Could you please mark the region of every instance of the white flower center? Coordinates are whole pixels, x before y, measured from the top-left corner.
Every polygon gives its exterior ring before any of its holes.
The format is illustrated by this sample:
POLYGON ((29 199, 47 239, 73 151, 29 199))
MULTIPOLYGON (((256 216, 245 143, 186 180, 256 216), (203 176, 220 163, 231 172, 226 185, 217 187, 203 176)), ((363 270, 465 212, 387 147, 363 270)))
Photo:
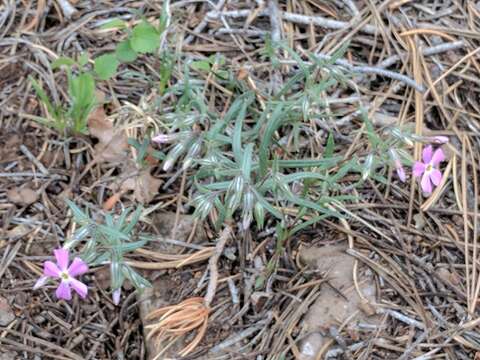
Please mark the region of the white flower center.
POLYGON ((69 281, 70 277, 68 273, 68 272, 65 271, 60 273, 60 277, 62 280, 63 281, 69 281))
POLYGON ((428 164, 426 167, 426 172, 430 172, 434 169, 432 164, 428 164))

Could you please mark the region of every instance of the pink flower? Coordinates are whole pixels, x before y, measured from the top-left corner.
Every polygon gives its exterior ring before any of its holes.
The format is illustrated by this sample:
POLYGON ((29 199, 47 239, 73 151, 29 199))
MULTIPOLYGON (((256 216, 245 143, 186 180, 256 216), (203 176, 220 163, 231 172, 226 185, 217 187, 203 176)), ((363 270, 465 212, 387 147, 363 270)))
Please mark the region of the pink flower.
POLYGON ((441 162, 445 160, 445 156, 441 148, 436 149, 434 153, 431 144, 423 150, 422 154, 422 158, 423 162, 415 162, 413 169, 413 174, 416 178, 422 176, 421 183, 422 190, 429 195, 433 189, 432 185, 437 186, 439 185, 442 179, 442 174, 438 167, 441 162))
POLYGON ((49 277, 58 278, 60 279, 60 283, 56 291, 56 296, 60 299, 71 300, 71 288, 73 288, 81 298, 86 298, 88 291, 87 285, 74 278, 88 271, 88 266, 84 261, 77 257, 73 261, 69 267, 69 251, 62 248, 54 250, 54 254, 56 259, 56 264, 51 261, 44 261, 44 275, 38 279, 33 288, 35 290, 44 285, 49 277))

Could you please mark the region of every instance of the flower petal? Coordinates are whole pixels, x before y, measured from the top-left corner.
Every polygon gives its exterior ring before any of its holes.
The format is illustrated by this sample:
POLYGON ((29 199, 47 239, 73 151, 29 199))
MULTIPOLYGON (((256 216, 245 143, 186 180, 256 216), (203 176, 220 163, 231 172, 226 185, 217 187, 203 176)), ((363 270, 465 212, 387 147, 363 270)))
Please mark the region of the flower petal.
POLYGON ((422 159, 424 164, 430 163, 431 159, 432 159, 433 149, 431 145, 429 145, 425 147, 422 153, 422 159))
POLYGON ((434 153, 431 161, 434 166, 438 166, 439 164, 445 160, 445 155, 442 149, 440 148, 438 148, 434 153))
POLYGON ((71 280, 70 278, 70 284, 71 286, 77 293, 82 299, 86 298, 87 294, 88 294, 88 290, 87 286, 83 283, 77 280, 72 278, 71 280))
POLYGON ((421 180, 421 185, 422 189, 425 193, 430 194, 432 191, 432 185, 431 183, 429 174, 425 173, 424 173, 421 180))
POLYGON ((45 261, 44 264, 44 276, 51 277, 59 277, 61 272, 57 265, 51 261, 45 261))
POLYGON ((433 169, 430 173, 430 179, 436 187, 437 186, 440 184, 440 183, 442 179, 442 173, 437 169, 433 169))
POLYGON ((413 167, 413 176, 416 177, 420 177, 424 172, 426 167, 424 163, 416 161, 413 167))
POLYGON ((69 268, 68 269, 68 274, 72 277, 73 277, 84 274, 88 271, 88 266, 84 261, 77 257, 72 261, 72 262, 69 268))
POLYGON ((41 287, 47 282, 48 278, 48 276, 41 276, 36 282, 33 287, 33 290, 36 290, 41 287))
POLYGON ((406 175, 403 167, 398 167, 396 170, 398 176, 400 180, 400 181, 405 182, 406 180, 406 175))
POLYGON ((64 281, 61 281, 56 291, 56 294, 57 298, 67 300, 71 300, 71 293, 70 284, 64 281))
POLYGON ((58 265, 61 271, 63 271, 67 270, 69 261, 69 254, 68 250, 62 248, 54 250, 54 254, 56 258, 57 262, 58 265))
POLYGON ((449 138, 446 136, 437 136, 433 137, 433 142, 437 144, 444 144, 449 142, 449 138))

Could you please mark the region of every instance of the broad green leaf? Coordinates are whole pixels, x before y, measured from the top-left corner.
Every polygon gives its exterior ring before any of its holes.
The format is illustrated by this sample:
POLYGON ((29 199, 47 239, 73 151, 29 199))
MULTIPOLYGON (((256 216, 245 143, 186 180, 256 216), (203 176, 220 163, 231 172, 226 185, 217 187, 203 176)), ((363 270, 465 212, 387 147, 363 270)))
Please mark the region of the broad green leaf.
POLYGON ((143 21, 136 25, 133 29, 130 39, 130 44, 133 50, 139 53, 150 53, 156 50, 159 46, 160 36, 156 28, 145 21, 143 21))
POLYGON ((117 58, 120 62, 126 63, 134 61, 137 57, 137 53, 133 50, 128 40, 127 40, 120 42, 116 47, 115 54, 117 58))
POLYGON ((95 71, 101 80, 106 80, 114 76, 120 63, 116 56, 112 53, 102 55, 95 59, 94 68, 95 71))

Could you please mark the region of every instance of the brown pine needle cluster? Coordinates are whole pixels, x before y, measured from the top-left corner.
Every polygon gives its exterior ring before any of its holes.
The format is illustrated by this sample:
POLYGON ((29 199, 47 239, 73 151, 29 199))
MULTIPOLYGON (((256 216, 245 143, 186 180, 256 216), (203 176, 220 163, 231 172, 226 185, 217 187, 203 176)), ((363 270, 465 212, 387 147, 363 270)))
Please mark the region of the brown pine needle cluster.
POLYGON ((207 327, 210 310, 207 306, 203 297, 195 297, 186 300, 178 304, 164 307, 153 311, 145 317, 149 321, 155 320, 156 322, 145 327, 150 331, 147 336, 147 340, 155 337, 157 342, 168 342, 163 351, 156 355, 154 360, 159 359, 162 354, 179 338, 197 329, 197 333, 192 341, 177 353, 183 357, 192 352, 199 343, 203 337, 207 327))

